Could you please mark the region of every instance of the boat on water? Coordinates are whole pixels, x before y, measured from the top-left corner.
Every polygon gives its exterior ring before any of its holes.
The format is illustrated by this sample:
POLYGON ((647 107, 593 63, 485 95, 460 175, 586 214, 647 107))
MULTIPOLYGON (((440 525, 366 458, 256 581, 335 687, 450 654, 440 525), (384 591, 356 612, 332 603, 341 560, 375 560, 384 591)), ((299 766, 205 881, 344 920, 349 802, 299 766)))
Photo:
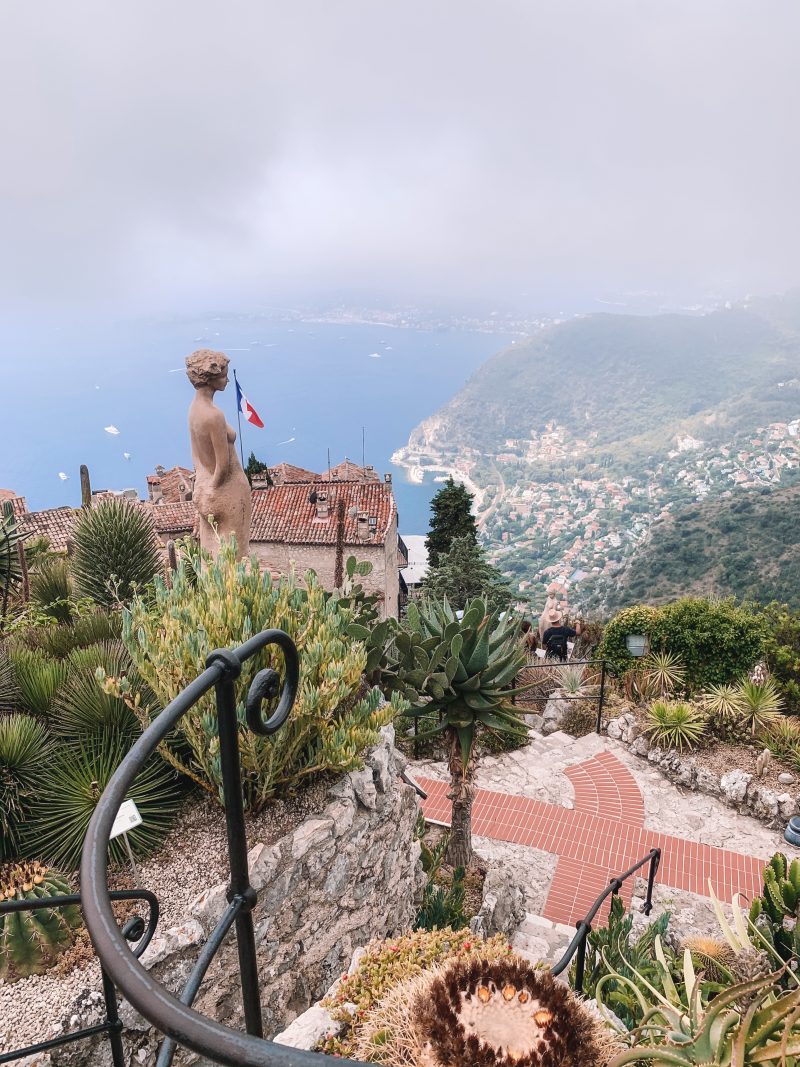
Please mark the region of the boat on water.
POLYGON ((433 481, 437 483, 442 483, 447 482, 450 476, 448 475, 439 475, 434 477, 433 481))

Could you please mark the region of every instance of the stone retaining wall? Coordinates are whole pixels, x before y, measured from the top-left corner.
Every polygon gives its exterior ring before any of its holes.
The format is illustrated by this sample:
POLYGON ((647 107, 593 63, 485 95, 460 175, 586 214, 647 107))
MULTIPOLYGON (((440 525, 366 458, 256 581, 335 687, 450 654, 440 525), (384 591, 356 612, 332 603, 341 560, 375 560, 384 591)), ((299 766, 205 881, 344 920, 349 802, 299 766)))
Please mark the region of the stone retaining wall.
MULTIPOLYGON (((256 843, 249 853, 251 882, 259 894, 254 916, 265 1035, 275 1034, 319 999, 350 962, 355 949, 376 937, 385 938, 411 927, 424 881, 414 829, 419 810, 416 792, 399 778, 401 757, 394 747, 394 728, 384 727, 380 744, 367 754, 364 768, 340 778, 330 787, 326 808, 269 847, 256 843)), ((196 898, 183 925, 159 932, 141 959, 155 979, 174 992, 182 987, 199 949, 226 906, 226 884, 210 886, 196 898)), ((195 1006, 199 1012, 243 1030, 235 937, 232 933, 216 956, 195 1006)), ((125 1028, 126 1052, 130 1065, 153 1066, 159 1038, 127 1003, 120 1010, 125 1028)), ((106 1067, 110 1062, 107 1043, 83 1044, 53 1055, 53 1064, 74 1067, 106 1067)), ((177 1053, 175 1065, 203 1064, 207 1062, 189 1053, 177 1053)), ((94 1019, 82 1017, 79 1025, 91 1025, 94 1019)))
POLYGON ((736 768, 720 776, 701 764, 693 755, 683 755, 672 749, 667 750, 651 744, 641 731, 635 716, 629 712, 606 722, 605 731, 609 737, 629 746, 630 751, 656 765, 669 780, 682 787, 716 797, 736 810, 754 817, 771 828, 782 829, 791 816, 800 813, 800 797, 789 789, 796 777, 786 772, 784 790, 780 793, 770 788, 757 776, 736 768))

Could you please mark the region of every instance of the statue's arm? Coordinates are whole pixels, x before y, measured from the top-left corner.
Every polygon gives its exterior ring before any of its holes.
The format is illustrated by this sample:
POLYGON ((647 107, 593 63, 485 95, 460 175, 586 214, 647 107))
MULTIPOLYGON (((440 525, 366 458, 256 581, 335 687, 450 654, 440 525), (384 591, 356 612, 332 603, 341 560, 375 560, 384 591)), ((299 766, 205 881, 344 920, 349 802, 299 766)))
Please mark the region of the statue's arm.
POLYGON ((218 417, 213 419, 210 426, 210 441, 214 456, 214 468, 211 480, 211 487, 217 490, 225 481, 229 472, 230 449, 227 434, 227 428, 224 417, 220 411, 218 417))

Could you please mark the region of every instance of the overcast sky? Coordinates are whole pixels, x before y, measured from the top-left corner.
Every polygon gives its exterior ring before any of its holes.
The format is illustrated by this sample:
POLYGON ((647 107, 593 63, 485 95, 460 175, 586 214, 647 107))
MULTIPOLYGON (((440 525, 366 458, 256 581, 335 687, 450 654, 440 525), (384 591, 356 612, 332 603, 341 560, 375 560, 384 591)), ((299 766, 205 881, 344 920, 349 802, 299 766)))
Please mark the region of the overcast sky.
POLYGON ((675 286, 684 290, 773 291, 800 284, 800 72, 800 3, 789 0, 252 0, 3 0, 0 30, 0 304, 7 308, 80 306, 143 310, 271 300, 326 290, 514 298, 546 286, 604 291, 675 286))

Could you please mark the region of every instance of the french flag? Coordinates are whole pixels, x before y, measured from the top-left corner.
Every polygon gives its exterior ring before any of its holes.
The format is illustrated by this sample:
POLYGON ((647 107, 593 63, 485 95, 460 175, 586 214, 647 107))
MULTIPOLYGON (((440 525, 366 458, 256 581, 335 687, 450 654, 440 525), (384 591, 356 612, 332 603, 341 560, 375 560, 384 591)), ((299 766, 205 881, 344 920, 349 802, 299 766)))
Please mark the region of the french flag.
POLYGON ((264 424, 257 412, 249 402, 244 394, 234 372, 236 389, 237 403, 238 408, 241 414, 247 422, 259 428, 263 428, 264 424))

